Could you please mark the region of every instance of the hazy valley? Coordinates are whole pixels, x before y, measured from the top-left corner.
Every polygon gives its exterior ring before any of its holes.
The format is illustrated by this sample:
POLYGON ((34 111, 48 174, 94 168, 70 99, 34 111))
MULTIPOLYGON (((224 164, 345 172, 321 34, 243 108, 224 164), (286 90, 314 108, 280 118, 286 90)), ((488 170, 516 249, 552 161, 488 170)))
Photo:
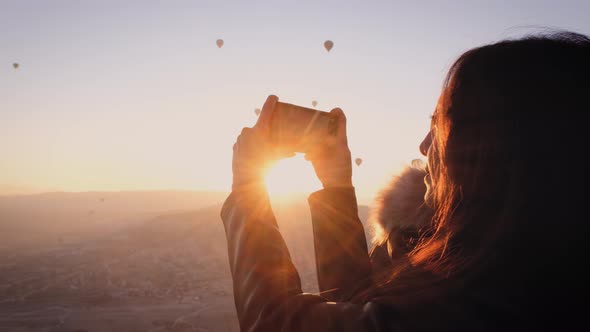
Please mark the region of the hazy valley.
MULTIPOLYGON (((50 331, 54 332, 93 331, 238 331, 226 250, 225 236, 219 214, 226 193, 169 191, 158 192, 74 193, 53 193, 37 195, 0 197, 0 331, 50 331)), ((273 207, 283 234, 302 278, 304 291, 317 292, 317 285, 309 211, 304 196, 289 201, 273 200, 273 207)), ((360 206, 360 218, 366 220, 368 208, 360 206)))

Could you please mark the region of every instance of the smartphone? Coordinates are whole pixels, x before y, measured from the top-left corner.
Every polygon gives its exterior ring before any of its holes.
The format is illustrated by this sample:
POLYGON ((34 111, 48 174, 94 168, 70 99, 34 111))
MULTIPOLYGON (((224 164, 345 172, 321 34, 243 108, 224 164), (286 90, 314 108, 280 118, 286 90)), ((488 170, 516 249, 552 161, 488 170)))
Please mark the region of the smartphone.
POLYGON ((272 142, 281 149, 291 152, 299 152, 306 153, 311 146, 321 143, 328 135, 336 135, 336 120, 330 113, 283 102, 277 102, 272 116, 270 122, 270 134, 272 142))

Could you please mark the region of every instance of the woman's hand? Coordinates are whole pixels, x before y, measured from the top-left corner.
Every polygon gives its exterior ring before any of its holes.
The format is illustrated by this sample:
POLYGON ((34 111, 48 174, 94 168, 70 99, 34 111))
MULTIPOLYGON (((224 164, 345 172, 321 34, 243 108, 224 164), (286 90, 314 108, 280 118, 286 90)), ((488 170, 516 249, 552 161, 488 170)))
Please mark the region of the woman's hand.
POLYGON ((345 187, 352 188, 352 167, 351 154, 347 144, 346 123, 346 117, 341 109, 336 108, 329 112, 337 118, 337 132, 335 136, 330 136, 320 145, 314 147, 305 154, 305 159, 311 161, 316 173, 324 188, 345 187))
POLYGON ((276 104, 279 98, 271 94, 267 99, 262 109, 256 124, 251 128, 247 127, 243 128, 233 147, 233 158, 232 163, 233 179, 232 190, 245 189, 253 185, 257 186, 264 183, 264 176, 265 172, 273 162, 279 159, 293 156, 294 154, 286 154, 277 152, 272 145, 269 138, 270 126, 270 120, 276 104))

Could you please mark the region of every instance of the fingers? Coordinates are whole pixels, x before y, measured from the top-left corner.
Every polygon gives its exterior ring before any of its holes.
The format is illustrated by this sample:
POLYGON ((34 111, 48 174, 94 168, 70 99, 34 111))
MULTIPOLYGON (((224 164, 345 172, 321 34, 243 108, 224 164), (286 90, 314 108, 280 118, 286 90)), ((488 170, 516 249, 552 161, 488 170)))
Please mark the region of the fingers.
POLYGON ((251 136, 250 135, 251 131, 252 133, 252 128, 247 127, 243 127, 245 128, 242 128, 241 133, 238 135, 236 144, 239 145, 241 141, 243 141, 245 137, 251 136))
POLYGON ((288 152, 279 150, 275 150, 273 156, 274 159, 285 159, 290 158, 295 156, 297 154, 294 152, 288 152))
POLYGON ((236 140, 236 141, 233 146, 233 152, 236 153, 239 149, 240 145, 243 145, 245 141, 247 141, 249 136, 253 133, 253 129, 248 127, 244 127, 241 131, 236 140))
POLYGON ((346 118, 343 112, 340 108, 335 108, 330 111, 330 113, 336 121, 336 136, 329 135, 325 137, 324 141, 320 144, 310 147, 304 156, 305 160, 312 161, 317 160, 321 158, 326 158, 334 152, 340 150, 339 145, 347 146, 346 129, 346 118))
POLYGON ((270 120, 276 104, 278 101, 278 97, 274 95, 269 95, 266 100, 262 108, 261 112, 255 125, 256 128, 260 128, 264 133, 268 132, 270 125, 270 120))
POLYGON ((323 146, 318 146, 311 148, 305 153, 304 158, 304 159, 308 161, 312 161, 317 160, 321 158, 326 158, 331 151, 332 153, 332 149, 333 145, 325 145, 323 146))
POLYGON ((238 136, 233 148, 234 153, 239 153, 251 155, 256 155, 265 160, 274 160, 290 158, 296 155, 295 152, 283 150, 279 148, 271 146, 265 136, 261 134, 259 128, 244 127, 238 136))
POLYGON ((337 124, 336 137, 341 141, 346 141, 347 139, 346 122, 346 117, 343 111, 339 108, 335 108, 330 111, 330 113, 336 118, 337 124))
POLYGON ((317 153, 309 152, 304 155, 304 159, 308 161, 312 162, 319 159, 318 158, 319 154, 317 153))
POLYGON ((253 128, 248 127, 244 127, 244 129, 243 127, 239 136, 238 137, 238 141, 240 138, 241 137, 245 136, 250 135, 251 131, 252 133, 253 128))

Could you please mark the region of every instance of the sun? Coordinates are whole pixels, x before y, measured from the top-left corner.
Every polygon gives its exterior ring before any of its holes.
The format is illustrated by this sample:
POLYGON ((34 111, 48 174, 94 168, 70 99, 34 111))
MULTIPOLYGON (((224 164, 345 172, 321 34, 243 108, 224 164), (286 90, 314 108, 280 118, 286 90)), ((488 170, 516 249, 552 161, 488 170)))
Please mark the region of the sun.
POLYGON ((265 179, 269 194, 271 197, 285 197, 303 194, 308 194, 321 189, 321 182, 318 180, 311 163, 303 158, 303 154, 298 154, 294 157, 279 161, 268 170, 265 179))

